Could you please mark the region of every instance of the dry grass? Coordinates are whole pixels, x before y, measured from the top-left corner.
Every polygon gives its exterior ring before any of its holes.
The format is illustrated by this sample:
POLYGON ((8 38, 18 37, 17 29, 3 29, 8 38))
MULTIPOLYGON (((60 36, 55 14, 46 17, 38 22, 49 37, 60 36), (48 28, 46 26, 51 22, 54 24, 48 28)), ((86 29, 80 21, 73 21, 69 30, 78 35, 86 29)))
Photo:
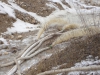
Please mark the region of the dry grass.
MULTIPOLYGON (((58 48, 57 46, 52 49, 53 51, 57 50, 58 52, 54 53, 49 59, 46 59, 41 61, 36 65, 32 67, 27 71, 26 71, 24 75, 28 75, 27 74, 31 75, 35 75, 42 72, 47 71, 52 69, 52 67, 54 67, 58 65, 60 65, 66 63, 68 63, 63 67, 60 68, 69 68, 73 66, 76 62, 80 62, 80 61, 85 59, 88 55, 93 55, 94 57, 96 56, 100 56, 100 41, 99 37, 100 39, 100 34, 96 34, 96 35, 89 37, 85 37, 85 39, 82 38, 84 37, 75 38, 68 41, 68 42, 72 42, 71 43, 69 46, 68 43, 64 43, 65 46, 67 46, 63 51, 58 51, 58 48)), ((67 74, 66 72, 65 75, 67 74)))

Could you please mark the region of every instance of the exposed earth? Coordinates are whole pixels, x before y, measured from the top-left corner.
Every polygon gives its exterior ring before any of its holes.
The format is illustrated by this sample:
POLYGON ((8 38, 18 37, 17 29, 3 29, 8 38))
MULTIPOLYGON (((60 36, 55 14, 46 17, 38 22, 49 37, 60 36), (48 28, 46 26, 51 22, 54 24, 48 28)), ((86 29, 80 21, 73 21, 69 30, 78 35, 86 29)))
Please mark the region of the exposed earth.
MULTIPOLYGON (((92 57, 93 59, 98 56, 99 58, 100 56, 100 34, 97 34, 92 36, 87 37, 87 36, 75 38, 71 39, 66 42, 64 42, 48 50, 37 55, 29 60, 27 60, 22 64, 21 65, 21 69, 22 75, 37 75, 37 74, 45 71, 50 70, 54 67, 58 67, 56 66, 60 65, 60 67, 56 69, 68 68, 73 67, 77 62, 81 62, 81 60, 84 60, 90 55, 94 56, 92 57), (34 63, 35 62, 37 63, 34 63), (26 68, 27 67, 29 68, 26 68)), ((15 19, 17 18, 25 22, 27 22, 36 25, 40 24, 40 22, 38 20, 26 13, 23 13, 15 9, 15 15, 16 13, 16 18, 12 18, 7 14, 0 14, 0 36, 7 40, 7 41, 9 44, 10 45, 5 45, 3 41, 0 41, 0 50, 6 50, 5 52, 1 53, 0 54, 0 65, 14 60, 14 58, 18 56, 21 51, 28 45, 37 41, 37 40, 33 39, 36 38, 36 33, 37 35, 38 30, 31 31, 27 32, 19 33, 15 32, 17 33, 5 34, 5 31, 6 33, 8 27, 13 27, 12 24, 17 20, 15 19), (24 45, 23 43, 24 39, 28 39, 24 45), (12 45, 13 44, 15 45, 12 45)), ((45 4, 48 3, 52 3, 48 0, 16 0, 16 4, 17 4, 22 8, 30 12, 33 12, 39 15, 40 16, 45 17, 49 15, 55 10, 57 9, 53 8, 51 8, 45 4)), ((94 24, 93 15, 92 17, 91 14, 83 14, 84 18, 85 19, 87 24, 94 24), (91 20, 93 20, 92 22, 89 22, 91 20)), ((41 45, 39 49, 52 45, 50 44, 59 36, 55 36, 55 37, 51 39, 46 41, 41 45)), ((0 69, 0 75, 5 75, 7 71, 8 71, 15 65, 13 65, 1 68, 0 69)), ((79 24, 83 24, 82 23, 80 20, 80 18, 76 19, 74 18, 77 18, 72 16, 74 15, 68 15, 69 18, 70 16, 73 22, 73 23, 77 21, 79 24)), ((58 3, 54 1, 54 5, 58 7, 61 10, 65 9, 58 3)), ((64 4, 70 8, 72 7, 67 3, 63 2, 66 0, 62 0, 63 4, 64 4)), ((96 17, 97 16, 99 15, 100 16, 100 14, 97 14, 95 15, 96 18, 95 21, 98 22, 99 18, 100 17, 96 17)), ((6 3, 10 5, 7 1, 8 0, 1 0, 1 1, 6 3)), ((84 74, 79 74, 81 75, 85 75, 89 74, 85 72, 84 74)), ((60 75, 66 75, 69 73, 63 73, 60 75)), ((53 32, 53 30, 49 33, 55 32, 55 29, 53 32)), ((19 75, 16 73, 14 73, 14 75, 19 75)), ((100 65, 100 63, 99 63, 95 65, 100 65)), ((56 74, 51 74, 54 75, 58 75, 56 74)), ((99 6, 99 5, 100 4, 96 5, 99 6)), ((96 24, 97 25, 100 23, 96 24)), ((97 75, 99 75, 98 73, 97 75)))

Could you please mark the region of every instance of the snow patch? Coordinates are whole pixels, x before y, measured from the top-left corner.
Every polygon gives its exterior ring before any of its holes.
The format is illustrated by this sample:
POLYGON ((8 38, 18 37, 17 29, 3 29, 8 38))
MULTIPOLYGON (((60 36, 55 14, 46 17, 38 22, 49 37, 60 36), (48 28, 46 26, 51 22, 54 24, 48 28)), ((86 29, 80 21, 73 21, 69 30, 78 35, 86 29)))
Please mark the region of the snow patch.
MULTIPOLYGON (((94 56, 90 55, 85 59, 87 60, 83 60, 80 62, 76 63, 74 67, 81 67, 95 65, 99 65, 100 63, 100 59, 99 61, 98 56, 94 58, 92 57, 94 56)), ((86 72, 82 71, 69 72, 68 75, 82 75, 80 74, 85 75, 100 75, 100 70, 95 70, 97 71, 84 71, 86 72)), ((73 67, 72 66, 72 68, 73 68, 73 67)))
POLYGON ((30 69, 31 67, 39 62, 37 59, 33 59, 29 61, 25 61, 27 62, 23 65, 23 63, 21 69, 22 72, 30 69))
POLYGON ((59 3, 65 10, 68 9, 70 8, 68 7, 67 6, 63 4, 61 0, 48 0, 50 1, 59 3))
POLYGON ((96 6, 88 5, 84 3, 80 3, 82 2, 79 0, 65 0, 65 2, 69 4, 71 7, 72 8, 70 8, 64 4, 63 5, 62 0, 48 0, 51 1, 51 2, 52 3, 48 4, 47 5, 56 9, 57 11, 59 9, 60 10, 56 5, 55 7, 54 2, 56 2, 60 4, 63 8, 65 10, 68 12, 78 14, 76 13, 86 14, 84 13, 89 14, 93 11, 95 11, 95 13, 99 13, 100 11, 100 7, 96 6), (82 7, 84 8, 81 8, 82 7), (88 9, 87 10, 87 8, 88 8, 88 9))
POLYGON ((3 14, 7 14, 12 17, 15 18, 16 18, 15 15, 15 13, 11 6, 5 3, 0 1, 0 13, 3 14))
MULTIPOLYGON (((75 66, 71 67, 71 68, 75 67, 73 68, 78 67, 82 67, 94 65, 99 65, 100 64, 100 60, 98 56, 96 57, 92 57, 94 56, 90 55, 85 58, 87 59, 80 61, 82 62, 75 63, 75 66)), ((91 71, 78 71, 70 72, 66 75, 100 75, 100 70, 93 71, 89 70, 91 71)), ((59 74, 55 74, 58 75, 63 75, 63 73, 57 73, 59 74)), ((58 66, 54 69, 58 69, 59 68, 59 64, 58 66)))
POLYGON ((8 1, 8 3, 12 5, 12 8, 17 10, 23 13, 27 13, 28 14, 35 18, 37 20, 41 22, 41 24, 43 20, 44 22, 43 17, 39 16, 35 13, 27 11, 19 6, 13 2, 12 1, 8 1))
POLYGON ((6 29, 9 31, 5 32, 9 34, 10 33, 18 32, 18 33, 31 31, 36 30, 38 25, 34 25, 27 22, 25 22, 19 19, 16 19, 18 20, 14 23, 13 24, 14 27, 8 28, 6 29))
POLYGON ((52 8, 55 8, 56 10, 60 10, 55 4, 51 3, 46 3, 46 5, 52 8))

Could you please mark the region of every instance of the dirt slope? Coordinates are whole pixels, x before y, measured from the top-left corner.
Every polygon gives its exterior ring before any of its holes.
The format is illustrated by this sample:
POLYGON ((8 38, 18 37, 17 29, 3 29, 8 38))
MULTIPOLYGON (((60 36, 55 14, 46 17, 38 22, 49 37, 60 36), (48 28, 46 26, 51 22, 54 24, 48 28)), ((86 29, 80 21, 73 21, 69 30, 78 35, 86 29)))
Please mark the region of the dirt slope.
MULTIPOLYGON (((51 70, 53 66, 54 67, 58 65, 62 65, 60 68, 65 68, 72 67, 75 63, 80 62, 80 61, 85 59, 88 55, 93 55, 93 57, 98 56, 100 57, 100 34, 95 35, 90 37, 84 37, 74 38, 68 41, 58 45, 54 47, 53 48, 39 54, 35 57, 34 57, 30 60, 28 60, 24 63, 21 66, 21 70, 23 74, 21 75, 35 75, 41 72, 43 72, 47 70, 51 70), (31 61, 35 59, 39 61, 39 62, 34 65, 32 65, 31 61), (23 71, 23 67, 26 65, 29 66, 30 64, 31 62, 31 67, 23 71), (47 58, 45 58, 43 57, 47 54, 51 54, 51 56, 47 58), (63 64, 64 64, 66 65, 63 66, 63 64)), ((9 14, 0 14, 0 36, 1 35, 10 43, 14 43, 12 42, 16 40, 20 40, 19 42, 15 42, 14 44, 16 43, 16 46, 13 46, 9 44, 8 46, 2 48, 3 44, 1 42, 0 45, 0 50, 4 49, 8 52, 11 52, 11 54, 7 53, 3 54, 5 55, 0 54, 0 64, 9 62, 14 60, 13 59, 27 46, 25 45, 27 45, 33 42, 35 42, 34 38, 35 38, 38 31, 38 30, 22 33, 14 33, 10 35, 8 33, 7 35, 1 34, 1 33, 6 32, 8 27, 12 27, 12 23, 13 23, 17 20, 11 17, 7 15, 9 14), (22 44, 23 39, 27 38, 30 37, 30 41, 25 44, 22 44), (21 38, 17 37, 21 35, 21 38), (10 41, 11 39, 12 41, 10 41)), ((46 0, 16 0, 16 3, 21 7, 28 11, 33 12, 39 15, 44 17, 47 16, 52 13, 55 9, 50 7, 46 6, 46 3, 50 3, 50 1, 46 0)), ((39 25, 39 21, 37 20, 33 17, 27 14, 21 12, 17 10, 15 10, 16 18, 21 19, 22 21, 37 25, 38 23, 39 25)), ((51 44, 56 38, 56 36, 52 39, 44 42, 40 48, 43 48, 51 45, 51 44)), ((13 67, 13 64, 12 66, 4 67, 5 68, 0 68, 0 75, 3 75, 13 67)), ((89 21, 87 20, 92 19, 90 14, 89 16, 88 14, 86 15, 82 15, 87 18, 85 20, 89 22, 89 21)), ((55 2, 54 4, 60 9, 63 10, 63 8, 60 4, 55 2)), ((73 18, 74 21, 72 22, 76 21, 75 17, 72 15, 67 15, 72 18, 73 18)), ((65 4, 65 0, 63 0, 63 3, 70 8, 70 4, 69 6, 66 2, 65 4)), ((0 0, 2 1, 8 4, 7 0, 0 0)), ((61 75, 65 75, 68 73, 64 73, 61 75)), ((17 75, 16 72, 15 75, 17 75)))

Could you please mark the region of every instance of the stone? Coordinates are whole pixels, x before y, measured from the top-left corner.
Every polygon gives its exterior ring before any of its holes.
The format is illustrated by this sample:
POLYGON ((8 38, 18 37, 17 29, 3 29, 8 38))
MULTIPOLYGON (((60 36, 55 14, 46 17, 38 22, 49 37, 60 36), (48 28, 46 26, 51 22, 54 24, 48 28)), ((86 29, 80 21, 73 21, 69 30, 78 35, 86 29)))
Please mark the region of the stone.
POLYGON ((5 43, 1 40, 0 39, 0 44, 4 44, 5 43))
POLYGON ((17 39, 22 39, 23 36, 22 35, 18 35, 17 39))

